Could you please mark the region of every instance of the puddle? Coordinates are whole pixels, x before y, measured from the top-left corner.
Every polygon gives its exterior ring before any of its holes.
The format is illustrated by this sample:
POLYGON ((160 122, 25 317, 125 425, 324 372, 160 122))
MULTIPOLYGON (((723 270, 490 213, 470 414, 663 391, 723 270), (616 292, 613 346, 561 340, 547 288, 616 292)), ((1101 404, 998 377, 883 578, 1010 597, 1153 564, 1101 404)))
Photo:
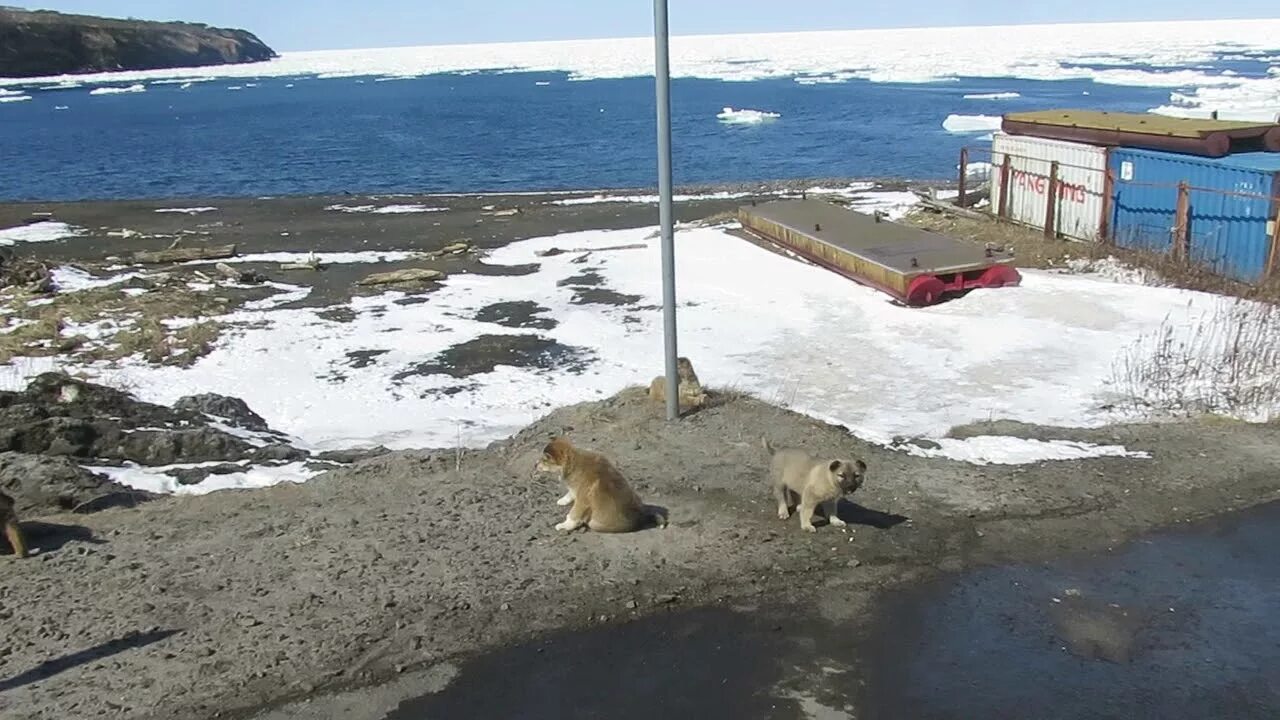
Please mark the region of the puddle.
POLYGON ((656 617, 592 631, 566 634, 484 656, 464 666, 456 679, 441 692, 401 703, 385 720, 427 720, 465 718, 619 720, 669 718, 801 719, 807 717, 795 699, 771 697, 769 690, 784 669, 781 657, 787 644, 784 634, 757 616, 716 609, 705 609, 656 617))
POLYGON ((874 623, 875 634, 867 648, 869 681, 862 714, 866 717, 956 718, 1035 717, 1039 719, 1132 718, 1280 718, 1280 568, 1280 502, 1181 529, 1147 536, 1113 553, 1033 566, 1015 566, 972 573, 893 596, 874 623))

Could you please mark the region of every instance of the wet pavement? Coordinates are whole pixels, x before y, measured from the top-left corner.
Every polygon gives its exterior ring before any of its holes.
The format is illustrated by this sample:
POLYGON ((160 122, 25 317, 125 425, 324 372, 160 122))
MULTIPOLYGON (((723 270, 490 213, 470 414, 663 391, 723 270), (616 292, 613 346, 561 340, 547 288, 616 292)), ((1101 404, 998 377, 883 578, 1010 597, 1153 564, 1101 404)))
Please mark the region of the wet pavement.
POLYGON ((1280 504, 1275 504, 1142 538, 1112 553, 1041 565, 989 569, 914 590, 891 602, 869 644, 868 690, 862 704, 864 717, 959 718, 1035 717, 1045 720, 1087 718, 1280 718, 1280 504))
POLYGON ((700 609, 553 637, 474 659, 443 691, 401 703, 386 720, 425 720, 439 718, 911 718, 915 719, 1026 718, 1048 719, 1121 718, 1280 718, 1280 502, 1239 513, 1147 536, 1110 552, 1043 563, 990 568, 956 575, 883 596, 869 622, 856 626, 829 623, 814 609, 700 609))

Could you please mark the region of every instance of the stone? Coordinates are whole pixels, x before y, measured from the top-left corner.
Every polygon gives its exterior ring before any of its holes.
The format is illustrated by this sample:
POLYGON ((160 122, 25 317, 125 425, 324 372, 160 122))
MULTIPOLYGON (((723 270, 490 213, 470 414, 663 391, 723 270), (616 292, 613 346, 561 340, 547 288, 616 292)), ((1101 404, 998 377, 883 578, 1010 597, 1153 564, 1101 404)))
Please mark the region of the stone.
POLYGON ((30 517, 73 510, 88 512, 115 505, 128 504, 152 498, 152 494, 128 488, 83 468, 66 457, 51 457, 13 452, 0 452, 0 490, 14 499, 15 510, 20 517, 30 517))
POLYGON ((248 404, 242 399, 211 393, 180 398, 173 406, 176 411, 214 416, 232 426, 258 432, 264 432, 270 429, 264 419, 249 408, 248 404))
POLYGON ((442 280, 446 274, 437 270, 421 268, 410 268, 401 270, 383 273, 375 273, 364 278, 356 283, 361 286, 373 286, 395 284, 404 284, 421 283, 442 280))

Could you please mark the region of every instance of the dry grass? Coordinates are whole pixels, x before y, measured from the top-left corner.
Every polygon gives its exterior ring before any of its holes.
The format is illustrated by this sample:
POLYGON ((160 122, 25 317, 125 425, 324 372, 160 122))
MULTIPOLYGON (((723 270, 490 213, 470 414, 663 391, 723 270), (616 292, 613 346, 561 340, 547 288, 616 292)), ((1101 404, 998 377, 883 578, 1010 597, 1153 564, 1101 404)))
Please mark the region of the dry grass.
POLYGON ((101 288, 50 296, 51 303, 32 306, 27 303, 33 298, 22 293, 9 293, 7 306, 15 312, 8 316, 28 323, 0 336, 0 362, 6 363, 15 357, 64 355, 83 360, 115 360, 136 355, 151 363, 186 367, 210 351, 222 328, 219 323, 208 320, 177 328, 167 326, 163 321, 174 318, 197 319, 226 312, 227 301, 211 294, 193 291, 184 285, 176 283, 157 287, 143 294, 132 296, 121 293, 119 288, 101 288), (119 327, 112 336, 95 341, 68 328, 73 325, 105 320, 115 321, 119 327))
POLYGON ((981 243, 994 243, 1014 251, 1018 267, 1049 269, 1059 269, 1071 266, 1073 262, 1101 260, 1112 256, 1125 265, 1157 275, 1167 284, 1182 288, 1271 303, 1280 304, 1280 278, 1274 278, 1258 285, 1249 285, 1218 276, 1202 268, 1175 260, 1167 255, 1126 250, 1113 245, 1046 239, 1042 232, 1005 222, 983 221, 948 216, 933 212, 923 211, 910 214, 903 222, 919 227, 955 237, 965 238, 981 243))
POLYGON ((1263 421, 1276 420, 1280 409, 1280 306, 1241 300, 1217 308, 1214 312, 1191 323, 1165 321, 1159 328, 1138 338, 1115 360, 1109 384, 1119 406, 1132 410, 1180 417, 1225 416, 1263 421))

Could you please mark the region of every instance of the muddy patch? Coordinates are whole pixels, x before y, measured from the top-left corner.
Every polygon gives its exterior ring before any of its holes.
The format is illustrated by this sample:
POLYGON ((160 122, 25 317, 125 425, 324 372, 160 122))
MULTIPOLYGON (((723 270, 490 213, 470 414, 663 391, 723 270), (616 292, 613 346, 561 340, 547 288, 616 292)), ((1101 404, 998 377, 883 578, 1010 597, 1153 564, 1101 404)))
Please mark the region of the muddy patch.
POLYGON ((327 308, 316 313, 317 317, 333 322, 344 323, 349 323, 354 321, 357 316, 356 312, 348 306, 344 305, 327 308))
POLYGON ((620 293, 604 286, 604 278, 595 270, 585 270, 579 274, 562 280, 556 284, 560 287, 573 288, 574 294, 570 301, 573 305, 580 305, 630 306, 641 302, 642 296, 620 293))
POLYGON ((378 350, 358 350, 347 352, 346 355, 347 359, 346 366, 355 369, 361 369, 377 363, 378 358, 390 352, 389 350, 378 350))
POLYGON ((512 328, 549 330, 555 328, 558 324, 553 318, 538 316, 550 310, 533 301, 511 301, 493 304, 481 309, 474 318, 477 322, 490 323, 512 328))
POLYGON ((446 375, 460 379, 491 372, 499 366, 545 369, 555 369, 560 372, 580 375, 595 355, 589 350, 565 345, 545 337, 534 335, 484 335, 470 341, 451 347, 428 361, 416 364, 392 377, 394 382, 401 382, 415 376, 446 375))

